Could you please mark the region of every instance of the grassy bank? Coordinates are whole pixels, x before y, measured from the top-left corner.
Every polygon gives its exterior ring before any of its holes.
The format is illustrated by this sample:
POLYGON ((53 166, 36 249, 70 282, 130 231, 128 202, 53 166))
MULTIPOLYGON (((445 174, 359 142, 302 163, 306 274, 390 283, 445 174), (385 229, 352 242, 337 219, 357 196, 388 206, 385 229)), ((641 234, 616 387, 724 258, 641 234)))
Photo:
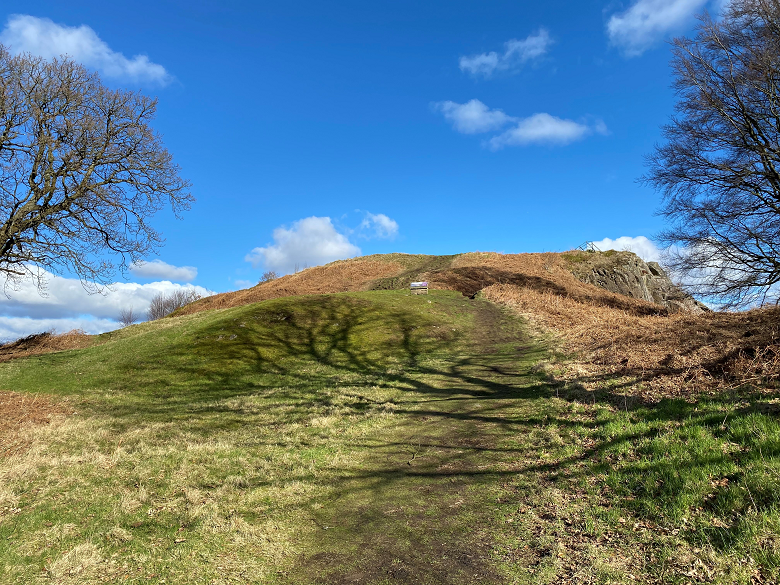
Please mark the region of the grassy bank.
POLYGON ((772 396, 743 394, 698 400, 617 404, 611 396, 566 390, 535 364, 550 358, 545 346, 525 335, 522 321, 489 302, 444 291, 415 298, 397 290, 287 298, 138 325, 103 336, 90 348, 0 363, 0 389, 53 396, 75 411, 47 426, 26 428, 28 449, 0 461, 0 580, 5 583, 150 583, 483 583, 744 582, 777 578, 777 505, 780 435, 772 396))

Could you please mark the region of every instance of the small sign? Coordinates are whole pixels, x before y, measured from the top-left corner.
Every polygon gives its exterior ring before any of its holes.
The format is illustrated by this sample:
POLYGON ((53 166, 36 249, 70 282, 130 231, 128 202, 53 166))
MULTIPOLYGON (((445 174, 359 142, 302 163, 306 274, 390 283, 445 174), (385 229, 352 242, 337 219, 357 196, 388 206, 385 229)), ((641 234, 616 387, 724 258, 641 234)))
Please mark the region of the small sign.
POLYGON ((412 294, 428 294, 428 284, 427 280, 422 282, 412 282, 410 285, 410 289, 412 294))

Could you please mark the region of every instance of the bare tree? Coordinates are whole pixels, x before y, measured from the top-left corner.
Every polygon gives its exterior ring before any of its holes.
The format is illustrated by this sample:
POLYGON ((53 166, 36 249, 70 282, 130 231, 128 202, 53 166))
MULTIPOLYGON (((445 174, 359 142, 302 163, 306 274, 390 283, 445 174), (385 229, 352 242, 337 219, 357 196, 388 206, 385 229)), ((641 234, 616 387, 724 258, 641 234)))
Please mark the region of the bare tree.
POLYGON ((126 327, 134 324, 138 322, 138 315, 134 311, 132 307, 127 308, 121 308, 119 315, 119 322, 122 327, 126 327))
POLYGON ((171 292, 167 295, 163 293, 159 293, 152 298, 147 314, 149 321, 164 318, 178 309, 201 298, 201 296, 195 289, 180 289, 171 292))
POLYGON ((741 307, 777 299, 775 286, 780 280, 780 4, 775 0, 733 0, 719 21, 703 15, 694 38, 680 38, 673 40, 673 85, 679 97, 675 117, 662 129, 666 141, 648 158, 649 172, 644 180, 662 192, 665 201, 660 213, 672 223, 660 239, 672 247, 667 266, 687 278, 692 292, 718 299, 724 307, 741 307))
POLYGON ((265 271, 260 279, 260 283, 263 283, 271 281, 276 279, 280 276, 274 271, 265 271))
POLYGON ((177 215, 194 201, 172 158, 150 125, 156 113, 156 100, 134 92, 104 88, 98 75, 67 58, 48 60, 26 54, 13 56, 0 44, 0 273, 11 279, 40 274, 40 268, 58 272, 65 270, 78 274, 86 283, 105 284, 117 267, 111 258, 118 258, 121 269, 160 247, 162 236, 147 223, 150 217, 169 203, 177 215))
POLYGON ((153 297, 147 310, 147 317, 149 321, 160 319, 168 315, 171 311, 168 310, 168 305, 166 297, 164 293, 159 293, 153 297))
POLYGON ((672 250, 666 264, 688 280, 692 292, 718 299, 726 307, 739 307, 778 299, 775 286, 780 280, 780 78, 780 4, 775 0, 733 0, 720 21, 703 14, 695 38, 678 38, 673 41, 674 86, 679 97, 674 118, 663 129, 665 141, 648 159, 650 171, 644 180, 662 192, 665 201, 660 213, 673 224, 660 237, 672 250))

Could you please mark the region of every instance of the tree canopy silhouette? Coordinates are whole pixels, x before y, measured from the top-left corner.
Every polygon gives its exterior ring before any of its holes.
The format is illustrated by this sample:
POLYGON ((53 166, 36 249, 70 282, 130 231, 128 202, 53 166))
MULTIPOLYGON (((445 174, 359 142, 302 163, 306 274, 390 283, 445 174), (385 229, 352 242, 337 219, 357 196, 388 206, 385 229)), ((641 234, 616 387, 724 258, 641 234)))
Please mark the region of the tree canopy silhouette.
POLYGON ((26 54, 14 55, 0 45, 0 272, 12 280, 32 276, 41 288, 40 268, 56 272, 68 271, 77 274, 88 287, 105 284, 118 267, 123 269, 157 249, 163 242, 161 235, 148 224, 149 218, 168 204, 177 216, 191 205, 190 184, 179 176, 179 169, 150 125, 155 116, 156 100, 140 93, 104 87, 98 75, 66 57, 49 60, 26 54))
POLYGON ((661 240, 672 247, 668 265, 686 277, 692 292, 718 299, 724 307, 741 307, 777 300, 776 285, 780 280, 780 95, 780 4, 775 0, 733 0, 718 21, 704 14, 693 38, 678 38, 673 41, 673 85, 679 97, 671 122, 662 128, 665 140, 648 159, 649 172, 643 179, 662 192, 664 200, 660 213, 670 221, 671 227, 662 234, 661 240))

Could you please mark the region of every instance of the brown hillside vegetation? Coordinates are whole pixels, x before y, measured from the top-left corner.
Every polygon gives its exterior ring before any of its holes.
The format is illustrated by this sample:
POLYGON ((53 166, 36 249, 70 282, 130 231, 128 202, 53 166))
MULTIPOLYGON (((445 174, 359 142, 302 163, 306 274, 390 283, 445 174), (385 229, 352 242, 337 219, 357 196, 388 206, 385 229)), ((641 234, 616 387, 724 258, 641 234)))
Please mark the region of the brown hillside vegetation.
MULTIPOLYGON (((428 280, 432 289, 456 290, 471 298, 478 294, 522 313, 543 331, 552 332, 564 351, 576 357, 565 377, 589 390, 606 387, 650 398, 665 396, 683 396, 751 383, 761 386, 777 384, 780 377, 780 311, 776 307, 739 313, 672 314, 665 308, 649 302, 617 294, 583 282, 572 274, 566 254, 552 253, 505 254, 477 252, 450 256, 394 254, 366 256, 312 268, 246 289, 205 298, 176 311, 177 315, 244 305, 278 297, 366 290, 405 289, 412 280, 428 280)), ((37 334, 0 347, 0 360, 88 346, 92 339, 79 330, 60 335, 37 334)))
POLYGON ((0 457, 5 457, 23 450, 28 443, 20 432, 25 427, 49 424, 54 417, 69 414, 71 410, 64 404, 57 404, 47 397, 0 390, 0 457))
POLYGON ((400 273, 404 268, 403 264, 393 258, 401 255, 387 255, 386 257, 370 256, 336 262, 326 265, 306 269, 300 272, 263 283, 248 289, 214 295, 199 300, 178 310, 175 315, 183 315, 201 311, 239 306, 279 297, 313 294, 319 294, 365 290, 366 285, 375 280, 400 273))
MULTIPOLYGON (((747 383, 763 386, 777 384, 780 375, 780 310, 774 307, 738 313, 714 312, 698 314, 681 313, 671 314, 665 309, 644 301, 618 295, 578 281, 566 268, 560 254, 529 254, 525 255, 487 255, 480 260, 486 268, 516 274, 515 280, 527 279, 525 284, 507 280, 491 284, 480 291, 484 298, 509 306, 525 315, 541 328, 557 333, 565 349, 578 356, 567 377, 590 389, 607 386, 650 399, 672 396, 690 396, 695 393, 735 387, 747 383)), ((467 255, 457 262, 473 267, 475 263, 474 255, 467 255)))
POLYGON ((406 287, 411 280, 428 280, 433 289, 456 290, 471 298, 479 293, 488 299, 508 306, 526 315, 536 326, 556 334, 565 351, 577 356, 566 377, 587 389, 607 387, 651 399, 667 396, 684 396, 751 383, 758 385, 775 385, 780 377, 780 309, 770 308, 739 313, 671 314, 665 307, 617 294, 580 281, 572 274, 563 255, 556 253, 500 254, 478 252, 452 256, 431 256, 398 254, 367 256, 313 268, 244 290, 205 298, 182 309, 177 314, 229 307, 285 296, 406 287))
POLYGON ((546 291, 650 314, 665 313, 665 309, 650 303, 638 302, 581 282, 565 267, 560 254, 554 253, 509 255, 477 252, 450 256, 437 256, 398 254, 376 255, 338 261, 322 266, 311 268, 239 291, 219 294, 201 299, 177 311, 176 316, 208 310, 240 306, 269 299, 290 296, 372 290, 405 288, 412 280, 428 280, 434 289, 455 290, 471 297, 481 290, 493 284, 509 284, 541 291, 546 291))
POLYGON ((81 330, 74 330, 61 334, 46 332, 34 334, 0 346, 0 363, 15 358, 66 350, 83 348, 89 346, 91 342, 91 337, 81 330))
MULTIPOLYGON (((23 450, 27 447, 28 443, 20 431, 27 427, 48 424, 54 416, 67 414, 71 411, 64 405, 53 402, 50 398, 37 395, 22 394, 6 390, 0 390, 0 457, 5 457, 23 450)), ((18 358, 71 349, 84 348, 91 344, 93 338, 80 330, 75 330, 62 334, 55 334, 48 332, 34 334, 0 346, 0 362, 18 358)))

